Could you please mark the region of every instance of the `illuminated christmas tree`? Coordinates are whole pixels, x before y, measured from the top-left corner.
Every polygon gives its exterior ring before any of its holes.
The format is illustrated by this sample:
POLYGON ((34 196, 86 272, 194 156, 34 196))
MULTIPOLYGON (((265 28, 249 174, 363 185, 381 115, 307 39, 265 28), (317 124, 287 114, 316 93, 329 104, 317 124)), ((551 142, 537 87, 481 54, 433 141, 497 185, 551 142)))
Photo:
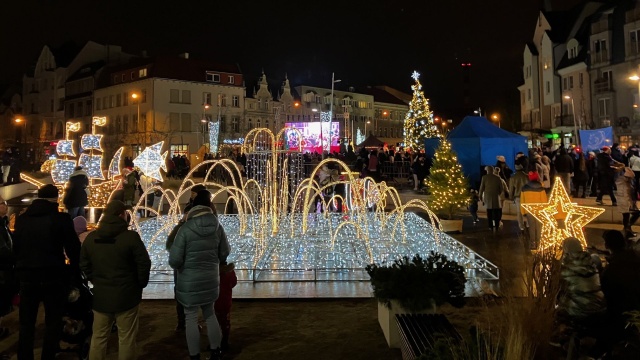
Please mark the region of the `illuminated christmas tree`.
POLYGON ((467 188, 467 180, 462 171, 462 168, 457 159, 456 153, 452 150, 451 145, 445 138, 442 138, 439 146, 434 155, 433 165, 430 169, 430 174, 426 180, 427 185, 431 195, 427 203, 433 212, 451 219, 458 210, 467 206, 470 197, 467 188))
POLYGON ((437 126, 434 122, 433 113, 430 109, 428 101, 424 96, 419 78, 420 74, 414 70, 412 77, 415 81, 415 85, 412 86, 413 94, 413 98, 410 103, 410 108, 405 118, 404 125, 404 139, 405 147, 409 147, 413 151, 424 150, 424 140, 430 138, 442 137, 437 126))

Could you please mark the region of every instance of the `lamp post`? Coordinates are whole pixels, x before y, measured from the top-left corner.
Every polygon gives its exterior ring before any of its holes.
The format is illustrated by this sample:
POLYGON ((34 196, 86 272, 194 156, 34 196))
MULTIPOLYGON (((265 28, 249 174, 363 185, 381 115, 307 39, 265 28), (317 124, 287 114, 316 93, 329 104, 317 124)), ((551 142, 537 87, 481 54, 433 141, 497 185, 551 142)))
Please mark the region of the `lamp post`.
POLYGON ((498 123, 499 128, 501 128, 501 121, 500 117, 496 114, 493 114, 492 116, 492 120, 495 121, 499 122, 498 123))
MULTIPOLYGON (((333 114, 332 109, 333 111, 334 93, 334 84, 340 82, 341 82, 341 80, 337 80, 335 79, 335 75, 332 71, 331 93, 330 105, 329 120, 329 153, 330 151, 331 144, 332 136, 331 138, 332 124, 333 114)), ((323 124, 321 122, 321 133, 323 124)), ((324 147, 323 150, 324 152, 324 147)))
POLYGON ((576 118, 574 102, 574 101, 572 97, 573 96, 565 95, 564 98, 571 101, 572 110, 573 122, 575 139, 577 144, 580 144, 577 128, 576 122, 576 118))
MULTIPOLYGON (((22 132, 24 133, 19 137, 24 138, 23 145, 26 143, 26 120, 22 118, 18 117, 14 119, 14 121, 18 126, 23 125, 24 127, 22 132)), ((22 141, 22 139, 19 140, 22 141)))
POLYGON ((367 124, 370 124, 371 123, 370 120, 367 120, 365 124, 365 140, 368 136, 367 129, 367 124))
MULTIPOLYGON (((139 125, 140 121, 140 95, 137 93, 133 93, 132 92, 131 97, 136 103, 137 107, 137 122, 139 125)), ((146 123, 146 118, 145 121, 143 134, 144 138, 143 143, 143 148, 146 147, 146 132, 147 128, 146 123)))
MULTIPOLYGON (((202 145, 205 145, 206 141, 206 125, 208 121, 208 120, 206 117, 206 109, 207 111, 210 107, 210 104, 205 103, 203 106, 203 115, 201 120, 202 126, 202 145)), ((212 151, 211 148, 210 151, 212 151)))

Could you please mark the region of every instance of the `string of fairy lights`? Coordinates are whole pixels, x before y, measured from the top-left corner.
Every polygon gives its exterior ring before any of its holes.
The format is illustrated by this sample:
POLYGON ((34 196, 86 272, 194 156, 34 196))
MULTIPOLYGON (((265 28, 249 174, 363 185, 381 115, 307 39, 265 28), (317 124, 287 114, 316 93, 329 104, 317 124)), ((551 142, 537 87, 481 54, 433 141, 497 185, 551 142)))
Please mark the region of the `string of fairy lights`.
POLYGON ((428 99, 425 98, 422 86, 419 80, 420 74, 415 70, 411 76, 415 80, 415 84, 411 87, 413 91, 413 97, 409 105, 410 107, 406 115, 404 122, 404 141, 405 147, 409 148, 413 151, 424 150, 424 140, 430 138, 439 138, 441 135, 434 121, 434 115, 430 108, 428 99))

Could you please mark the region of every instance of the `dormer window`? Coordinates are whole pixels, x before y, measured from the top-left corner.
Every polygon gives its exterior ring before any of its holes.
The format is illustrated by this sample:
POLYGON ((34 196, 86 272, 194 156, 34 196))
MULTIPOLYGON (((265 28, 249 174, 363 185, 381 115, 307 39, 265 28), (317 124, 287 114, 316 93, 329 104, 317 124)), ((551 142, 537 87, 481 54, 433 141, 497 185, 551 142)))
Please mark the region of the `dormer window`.
POLYGON ((568 59, 572 59, 577 57, 579 52, 579 44, 577 40, 576 39, 572 39, 568 41, 567 46, 567 53, 568 59))
POLYGON ((219 83, 220 81, 220 74, 212 73, 211 72, 207 72, 206 75, 206 79, 208 82, 212 82, 219 83))

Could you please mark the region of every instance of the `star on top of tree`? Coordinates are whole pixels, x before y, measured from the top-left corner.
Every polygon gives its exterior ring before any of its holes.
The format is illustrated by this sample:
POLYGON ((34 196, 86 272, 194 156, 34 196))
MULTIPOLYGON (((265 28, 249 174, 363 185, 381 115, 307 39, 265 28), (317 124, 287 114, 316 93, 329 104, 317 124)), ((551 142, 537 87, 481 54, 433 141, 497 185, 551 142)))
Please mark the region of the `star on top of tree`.
POLYGON ((413 79, 417 81, 419 79, 420 75, 417 71, 414 71, 411 76, 413 79))

